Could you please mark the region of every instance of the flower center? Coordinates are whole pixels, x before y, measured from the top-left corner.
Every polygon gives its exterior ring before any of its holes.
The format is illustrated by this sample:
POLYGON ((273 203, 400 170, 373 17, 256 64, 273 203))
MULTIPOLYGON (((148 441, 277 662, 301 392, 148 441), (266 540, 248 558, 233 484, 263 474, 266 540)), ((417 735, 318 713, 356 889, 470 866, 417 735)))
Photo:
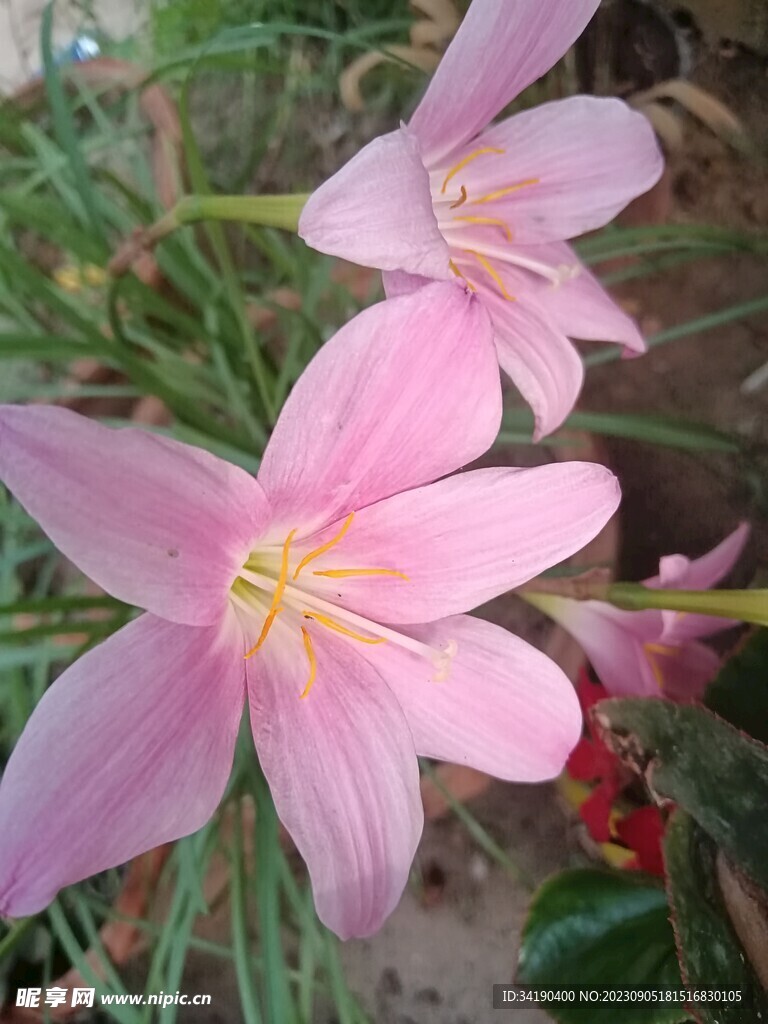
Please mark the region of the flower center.
POLYGON ((643 648, 655 679, 660 689, 664 688, 664 677, 660 659, 664 657, 675 657, 679 655, 680 651, 679 647, 658 643, 647 642, 643 644, 643 648))
POLYGON ((538 185, 541 181, 538 177, 507 184, 476 197, 464 183, 458 185, 458 199, 456 195, 457 176, 475 160, 505 154, 506 150, 485 145, 473 151, 448 168, 433 170, 430 175, 433 204, 439 228, 451 251, 450 268, 454 274, 462 279, 471 292, 478 291, 478 274, 483 285, 497 292, 507 301, 516 301, 501 276, 499 264, 513 265, 549 281, 554 288, 578 275, 581 268, 577 263, 554 266, 525 254, 521 247, 513 247, 513 232, 507 219, 483 211, 471 212, 473 208, 495 203, 521 190, 538 185))
POLYGON ((307 553, 293 566, 291 549, 297 530, 290 531, 281 548, 267 547, 252 552, 232 586, 230 596, 234 604, 251 617, 255 611, 264 617, 258 640, 245 655, 246 660, 256 655, 266 642, 276 618, 282 613, 293 613, 289 618, 298 619, 309 667, 309 678, 300 696, 306 697, 314 684, 317 673, 317 662, 310 632, 301 621, 312 623, 366 645, 378 645, 389 641, 429 661, 435 668, 435 681, 447 679, 451 661, 457 650, 456 642, 450 641, 442 651, 339 606, 318 596, 296 582, 305 570, 316 577, 338 579, 378 576, 394 578, 407 582, 409 577, 399 570, 384 568, 307 569, 310 565, 340 543, 354 520, 354 512, 348 515, 338 532, 328 541, 307 553))

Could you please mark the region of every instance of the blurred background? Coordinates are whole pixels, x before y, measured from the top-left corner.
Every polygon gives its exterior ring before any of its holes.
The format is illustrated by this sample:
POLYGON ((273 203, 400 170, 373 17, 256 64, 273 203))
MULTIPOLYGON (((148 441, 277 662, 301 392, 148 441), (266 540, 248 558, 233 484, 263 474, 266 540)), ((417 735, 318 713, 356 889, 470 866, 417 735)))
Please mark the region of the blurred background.
MULTIPOLYGON (((185 193, 309 192, 374 136, 391 129, 412 109, 467 6, 456 0, 142 0, 102 0, 46 6, 37 0, 0 0, 0 373, 0 400, 57 402, 115 424, 133 421, 203 446, 254 470, 269 429, 248 365, 249 345, 269 353, 276 409, 318 346, 352 314, 381 295, 378 276, 311 252, 292 234, 245 226, 185 228, 135 264, 134 273, 112 280, 107 262, 133 230, 156 220, 185 193)), ((581 242, 580 252, 642 326, 652 348, 643 359, 619 362, 612 347, 585 346, 590 371, 580 405, 563 430, 540 446, 530 445, 530 415, 510 394, 503 431, 489 463, 529 464, 571 456, 602 459, 620 475, 624 496, 621 516, 590 555, 589 564, 610 564, 620 579, 651 576, 662 553, 702 554, 745 518, 754 524, 753 540, 731 582, 743 586, 768 559, 766 460, 768 392, 768 6, 761 0, 607 0, 574 51, 515 104, 518 108, 578 92, 620 96, 647 114, 669 159, 663 180, 610 227, 581 242)), ((167 1009, 161 1018, 208 1022, 290 1020, 395 1024, 472 1024, 485 1018, 491 984, 511 979, 530 890, 554 870, 600 855, 557 787, 514 787, 462 769, 425 770, 426 829, 411 883, 398 910, 374 939, 340 945, 318 924, 296 854, 273 832, 254 829, 254 815, 269 820, 243 751, 227 805, 203 833, 68 893, 21 932, 0 933, 0 1000, 37 978, 97 977, 107 990, 211 992, 211 1008, 167 1009)), ((0 765, 7 756, 40 694, 75 656, 125 622, 131 611, 89 588, 11 501, 0 497, 0 765)), ((509 597, 485 611, 557 656, 574 676, 582 659, 573 646, 523 603, 509 597)), ((124 1010, 92 1019, 149 1020, 147 1014, 124 1010)), ((45 1019, 7 1006, 8 1021, 45 1019)), ((527 1024, 547 1019, 537 1011, 524 1011, 527 1024)))

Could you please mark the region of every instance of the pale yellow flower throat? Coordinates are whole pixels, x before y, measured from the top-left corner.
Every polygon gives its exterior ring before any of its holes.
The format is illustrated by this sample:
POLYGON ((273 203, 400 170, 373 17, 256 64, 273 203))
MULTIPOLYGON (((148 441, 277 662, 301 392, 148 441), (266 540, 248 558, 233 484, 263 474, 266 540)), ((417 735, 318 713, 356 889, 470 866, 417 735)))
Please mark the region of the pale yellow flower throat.
MULTIPOLYGON (((456 645, 450 642, 445 651, 440 651, 331 603, 292 584, 311 563, 339 544, 351 526, 354 516, 352 511, 347 517, 336 535, 301 558, 291 575, 290 570, 291 546, 297 530, 289 532, 281 550, 279 571, 276 578, 265 572, 265 550, 254 552, 245 563, 231 589, 232 602, 251 613, 255 608, 263 612, 265 593, 273 592, 258 640, 244 656, 246 660, 252 657, 263 647, 278 615, 288 607, 300 612, 301 616, 341 635, 367 645, 378 645, 390 640, 414 653, 428 658, 437 671, 436 679, 446 679, 450 662, 456 651, 456 645)), ((383 568, 313 569, 313 576, 337 579, 376 576, 397 578, 408 583, 408 577, 398 570, 383 568)), ((301 626, 304 647, 309 664, 309 678, 300 696, 306 697, 314 684, 317 674, 317 661, 310 634, 305 627, 301 626)))

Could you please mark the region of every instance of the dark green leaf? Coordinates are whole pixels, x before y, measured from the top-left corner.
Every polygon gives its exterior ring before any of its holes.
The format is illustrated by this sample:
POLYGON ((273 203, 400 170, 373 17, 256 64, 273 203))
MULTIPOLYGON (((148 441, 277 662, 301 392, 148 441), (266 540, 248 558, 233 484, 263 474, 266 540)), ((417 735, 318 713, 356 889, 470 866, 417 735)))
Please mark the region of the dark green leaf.
POLYGON ((768 749, 740 732, 703 707, 676 705, 664 700, 633 699, 600 701, 594 716, 608 743, 629 766, 644 776, 650 789, 659 795, 670 799, 689 812, 723 850, 764 888, 768 888, 768 813, 768 749))
POLYGON ((715 844, 690 816, 678 810, 669 823, 664 844, 670 902, 672 906, 679 954, 686 982, 692 987, 734 992, 734 996, 717 1003, 696 1002, 696 1017, 705 1024, 739 1024, 768 1019, 768 999, 753 970, 731 922, 718 880, 718 854, 715 844))
MULTIPOLYGON (((680 990, 681 982, 666 896, 657 880, 637 873, 590 869, 564 871, 545 883, 534 898, 524 930, 518 972, 521 983, 558 988, 571 986, 618 989, 628 987, 680 990)), ((623 1003, 618 1014, 616 1004, 564 1003, 555 1010, 548 1009, 561 1024, 613 1024, 620 1018, 623 1024, 670 1024, 687 1019, 680 1004, 623 1003)))
POLYGON ((763 743, 768 743, 768 629, 759 629, 741 651, 729 659, 706 691, 704 702, 712 711, 763 743))

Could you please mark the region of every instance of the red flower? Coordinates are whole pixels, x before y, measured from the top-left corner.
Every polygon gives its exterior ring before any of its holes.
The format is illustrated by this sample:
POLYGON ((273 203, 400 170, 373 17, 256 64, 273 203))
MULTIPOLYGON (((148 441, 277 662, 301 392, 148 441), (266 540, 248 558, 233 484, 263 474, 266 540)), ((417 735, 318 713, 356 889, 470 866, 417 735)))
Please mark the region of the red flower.
POLYGON ((589 711, 594 705, 608 696, 604 687, 590 677, 589 671, 585 666, 577 679, 577 691, 587 727, 587 735, 583 736, 569 757, 565 770, 574 780, 595 784, 589 796, 579 807, 579 813, 593 839, 602 843, 619 841, 636 855, 625 867, 660 875, 664 874, 661 845, 665 822, 656 806, 640 807, 617 821, 611 821, 614 803, 631 779, 618 758, 606 745, 593 725, 589 711))

